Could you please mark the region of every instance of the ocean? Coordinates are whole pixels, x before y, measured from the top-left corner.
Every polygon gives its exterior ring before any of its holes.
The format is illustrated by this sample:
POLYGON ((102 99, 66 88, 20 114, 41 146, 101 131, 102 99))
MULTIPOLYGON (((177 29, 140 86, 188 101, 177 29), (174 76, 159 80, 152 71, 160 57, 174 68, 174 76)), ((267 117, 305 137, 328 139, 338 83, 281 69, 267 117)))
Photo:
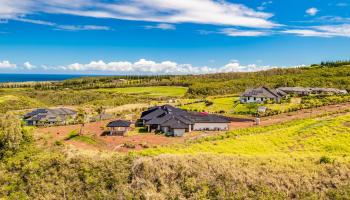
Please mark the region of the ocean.
POLYGON ((88 75, 78 75, 58 74, 0 74, 0 83, 11 82, 19 82, 38 81, 60 81, 68 79, 77 78, 86 76, 88 75))

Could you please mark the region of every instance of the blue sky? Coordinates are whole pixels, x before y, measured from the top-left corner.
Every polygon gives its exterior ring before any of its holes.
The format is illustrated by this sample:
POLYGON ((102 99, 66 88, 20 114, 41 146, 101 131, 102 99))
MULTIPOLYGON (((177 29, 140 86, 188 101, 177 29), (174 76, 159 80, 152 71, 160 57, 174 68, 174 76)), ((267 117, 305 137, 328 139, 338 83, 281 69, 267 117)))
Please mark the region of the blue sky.
POLYGON ((52 73, 87 74, 190 74, 241 71, 253 71, 273 68, 306 65, 327 60, 349 59, 350 45, 350 0, 344 0, 259 0, 128 0, 0 0, 0 73, 52 73))

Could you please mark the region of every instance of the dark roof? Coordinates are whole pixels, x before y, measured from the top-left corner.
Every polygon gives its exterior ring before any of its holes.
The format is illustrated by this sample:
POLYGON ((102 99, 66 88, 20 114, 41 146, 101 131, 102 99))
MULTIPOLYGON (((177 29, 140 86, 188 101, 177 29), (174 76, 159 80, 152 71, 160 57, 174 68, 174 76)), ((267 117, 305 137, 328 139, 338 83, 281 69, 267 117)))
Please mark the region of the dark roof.
POLYGON ((109 123, 108 123, 107 127, 130 127, 131 123, 132 122, 120 120, 115 120, 117 121, 113 121, 109 123))
POLYGON ((147 115, 155 110, 159 108, 159 106, 155 106, 148 108, 148 110, 147 110, 143 112, 142 111, 141 118, 147 115))
POLYGON ((194 112, 188 112, 184 110, 168 105, 164 105, 159 107, 155 110, 154 111, 149 113, 141 119, 146 119, 150 120, 145 123, 147 125, 155 125, 168 126, 172 128, 187 128, 189 124, 190 125, 194 124, 195 123, 229 123, 230 119, 226 117, 218 115, 206 114, 194 112))
POLYGON ((186 124, 177 118, 176 117, 172 117, 172 118, 162 124, 162 126, 166 126, 171 128, 174 129, 184 129, 189 128, 189 124, 186 124))
POLYGON ((158 117, 166 113, 165 111, 160 108, 159 108, 157 109, 156 109, 146 115, 142 117, 141 118, 141 119, 146 120, 150 120, 154 118, 158 117))
POLYGON ((320 88, 298 87, 281 87, 276 90, 280 90, 283 91, 287 93, 302 93, 300 92, 307 93, 315 92, 324 93, 330 93, 341 94, 345 94, 349 93, 345 90, 342 90, 334 88, 320 88))
POLYGON ((163 116, 154 118, 150 120, 145 123, 147 125, 159 125, 163 123, 173 117, 171 116, 173 115, 165 115, 163 116))
POLYGON ((227 117, 218 115, 210 114, 192 113, 191 112, 192 118, 193 120, 198 123, 229 123, 231 120, 227 117))
POLYGON ((60 121, 66 118, 67 116, 76 114, 76 111, 70 109, 64 108, 48 109, 42 108, 38 108, 40 109, 36 109, 24 115, 24 119, 28 120, 37 121, 51 121, 55 122, 56 121, 60 121))
POLYGON ((240 96, 247 97, 262 97, 271 98, 276 99, 274 98, 279 98, 283 97, 283 94, 278 92, 277 90, 266 88, 268 87, 261 87, 253 89, 248 89, 240 96))

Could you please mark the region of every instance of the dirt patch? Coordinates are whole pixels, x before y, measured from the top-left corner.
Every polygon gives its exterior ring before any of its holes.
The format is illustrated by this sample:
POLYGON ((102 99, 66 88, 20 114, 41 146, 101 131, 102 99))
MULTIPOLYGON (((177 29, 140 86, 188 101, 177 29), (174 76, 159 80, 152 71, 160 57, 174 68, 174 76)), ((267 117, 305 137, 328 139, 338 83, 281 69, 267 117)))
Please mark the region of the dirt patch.
MULTIPOLYGON (((153 148, 159 146, 163 146, 176 143, 182 143, 186 141, 190 138, 195 137, 203 133, 204 132, 192 132, 185 135, 185 137, 167 137, 163 135, 159 135, 152 133, 140 133, 136 135, 130 136, 102 136, 102 132, 103 133, 107 124, 110 120, 105 121, 86 123, 81 134, 90 136, 101 143, 97 146, 84 143, 80 141, 69 140, 67 141, 64 139, 73 131, 79 131, 82 125, 73 125, 43 128, 39 128, 35 131, 38 137, 44 137, 49 138, 48 142, 52 144, 56 141, 61 141, 67 144, 73 145, 79 149, 90 149, 109 150, 121 152, 127 152, 131 150, 140 150, 146 148, 153 148), (134 148, 127 148, 125 144, 130 144, 134 145, 134 148)), ((215 134, 217 132, 211 132, 211 134, 215 134)))
POLYGON ((350 122, 344 122, 343 125, 347 127, 350 127, 350 122))

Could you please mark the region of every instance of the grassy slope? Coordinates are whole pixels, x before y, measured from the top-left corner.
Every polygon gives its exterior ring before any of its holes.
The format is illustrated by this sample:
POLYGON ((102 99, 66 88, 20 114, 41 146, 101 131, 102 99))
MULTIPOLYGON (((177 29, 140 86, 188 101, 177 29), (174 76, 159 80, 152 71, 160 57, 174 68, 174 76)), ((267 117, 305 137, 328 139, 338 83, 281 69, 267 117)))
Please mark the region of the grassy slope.
POLYGON ((230 154, 246 156, 271 157, 276 157, 274 156, 289 158, 290 156, 295 157, 310 157, 319 158, 323 156, 327 156, 341 158, 350 156, 350 127, 350 115, 343 116, 334 118, 310 119, 291 122, 284 124, 265 127, 257 127, 232 131, 220 136, 214 136, 201 141, 184 145, 145 150, 140 154, 147 155, 157 155, 166 153, 175 154, 192 154, 203 153, 230 154))
POLYGON ((217 112, 224 111, 228 113, 233 110, 234 101, 238 100, 238 97, 216 97, 218 98, 211 97, 213 98, 208 98, 209 101, 213 102, 213 104, 209 106, 206 106, 204 102, 195 103, 181 106, 181 108, 189 110, 205 111, 210 112, 217 112))
POLYGON ((156 86, 154 87, 131 87, 123 88, 103 89, 99 89, 96 91, 114 92, 124 94, 128 94, 145 95, 153 97, 180 97, 184 96, 187 91, 187 87, 182 87, 162 86, 156 86))

